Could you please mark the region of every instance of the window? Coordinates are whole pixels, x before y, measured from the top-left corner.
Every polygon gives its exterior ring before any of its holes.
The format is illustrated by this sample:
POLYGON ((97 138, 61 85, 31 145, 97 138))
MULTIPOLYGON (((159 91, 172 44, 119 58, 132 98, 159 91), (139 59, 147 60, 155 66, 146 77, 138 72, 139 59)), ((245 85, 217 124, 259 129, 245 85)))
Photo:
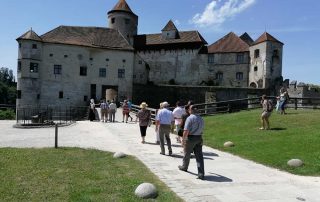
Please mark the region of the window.
POLYGON ((17 99, 21 99, 21 90, 17 90, 17 99))
POLYGON ((94 60, 92 59, 94 58, 89 58, 90 61, 94 60))
POLYGON ((53 56, 52 52, 51 54, 49 54, 50 57, 54 57, 53 56))
POLYGON ((125 18, 127 19, 125 19, 125 24, 129 24, 130 23, 130 19, 125 18))
POLYGON ((125 69, 118 69, 118 78, 125 78, 125 69))
POLYGON ((21 61, 18 61, 17 70, 19 73, 21 70, 21 61))
POLYGON ((140 61, 137 63, 142 64, 142 60, 138 60, 140 61))
POLYGON ((115 22, 115 18, 111 18, 111 23, 114 24, 115 22))
POLYGON ((63 91, 59 91, 59 99, 62 99, 63 97, 63 91))
POLYGON ((258 49, 257 48, 254 52, 254 58, 256 58, 260 57, 260 50, 258 49))
POLYGON ((99 71, 99 77, 106 77, 106 68, 100 68, 99 71))
POLYGON ((19 48, 23 47, 22 46, 20 42, 19 44, 19 48))
POLYGON ((54 74, 57 75, 57 74, 61 75, 62 73, 62 66, 60 65, 54 65, 54 74))
POLYGON ((256 72, 258 71, 258 67, 256 65, 254 68, 255 73, 256 72))
POLYGON ((237 72, 236 75, 236 79, 239 80, 243 80, 243 72, 237 72))
POLYGON ((32 44, 32 49, 37 49, 37 44, 32 44))
POLYGON ((39 101, 40 97, 40 94, 37 94, 37 98, 39 101))
POLYGON ((88 98, 88 96, 84 96, 83 99, 84 102, 87 102, 88 98))
POLYGON ((69 55, 64 55, 64 58, 67 58, 68 56, 69 55))
POLYGON ((278 54, 278 50, 274 50, 273 52, 273 56, 276 57, 280 56, 278 54))
POLYGON ((109 58, 106 58, 107 63, 109 60, 109 58))
POLYGON ((124 63, 127 61, 124 59, 121 61, 124 63))
POLYGON ((238 63, 239 64, 244 63, 244 53, 237 53, 236 63, 238 63))
POLYGON ((80 76, 86 76, 87 74, 87 67, 85 66, 81 66, 80 69, 80 76))
POLYGON ((216 79, 218 80, 222 80, 223 78, 223 73, 222 72, 218 72, 217 74, 216 72, 216 79))
POLYGON ((30 66, 30 72, 33 73, 37 73, 38 71, 38 63, 32 63, 31 61, 30 66))
POLYGON ((208 54, 208 63, 214 63, 214 54, 208 54))

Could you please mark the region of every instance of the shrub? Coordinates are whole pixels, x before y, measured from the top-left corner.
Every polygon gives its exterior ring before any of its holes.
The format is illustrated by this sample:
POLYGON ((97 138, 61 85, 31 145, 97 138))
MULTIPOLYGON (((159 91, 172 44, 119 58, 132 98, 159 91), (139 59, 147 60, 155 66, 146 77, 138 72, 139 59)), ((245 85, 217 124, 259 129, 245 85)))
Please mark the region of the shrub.
POLYGON ((14 120, 15 118, 15 114, 14 110, 10 109, 6 109, 4 110, 0 110, 0 120, 14 120))

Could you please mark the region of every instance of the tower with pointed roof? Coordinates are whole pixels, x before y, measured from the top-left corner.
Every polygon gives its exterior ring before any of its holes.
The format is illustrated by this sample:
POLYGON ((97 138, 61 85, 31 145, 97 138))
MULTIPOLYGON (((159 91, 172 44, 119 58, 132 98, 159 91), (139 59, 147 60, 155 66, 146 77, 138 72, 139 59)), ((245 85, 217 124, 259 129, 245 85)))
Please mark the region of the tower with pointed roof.
POLYGON ((282 61, 283 43, 278 40, 267 32, 264 32, 250 47, 250 56, 251 60, 249 70, 249 86, 256 88, 273 88, 277 83, 282 81, 282 61))
POLYGON ((42 48, 43 50, 42 39, 31 29, 17 39, 18 43, 19 43, 18 56, 17 82, 18 98, 22 96, 25 98, 23 99, 17 99, 17 106, 24 105, 28 105, 31 103, 37 105, 39 100, 38 97, 40 90, 40 86, 39 71, 41 70, 42 60, 42 48), (23 67, 30 67, 28 68, 21 68, 23 67))
POLYGON ((133 38, 136 34, 137 36, 138 26, 138 15, 134 14, 125 0, 119 0, 112 10, 108 12, 108 24, 109 28, 115 29, 119 31, 128 42, 132 45, 133 45, 133 38))
POLYGON ((162 31, 162 35, 163 39, 175 39, 179 38, 179 34, 178 30, 172 21, 173 20, 169 20, 169 21, 166 25, 161 31, 162 31))

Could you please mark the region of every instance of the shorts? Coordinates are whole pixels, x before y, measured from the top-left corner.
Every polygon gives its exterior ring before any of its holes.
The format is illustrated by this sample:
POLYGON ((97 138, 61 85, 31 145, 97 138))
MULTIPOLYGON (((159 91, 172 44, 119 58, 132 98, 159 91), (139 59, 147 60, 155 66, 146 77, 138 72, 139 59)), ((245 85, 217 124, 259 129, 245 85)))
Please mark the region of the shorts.
POLYGON ((263 111, 265 112, 262 112, 261 116, 262 118, 266 118, 270 117, 271 113, 272 112, 263 111))

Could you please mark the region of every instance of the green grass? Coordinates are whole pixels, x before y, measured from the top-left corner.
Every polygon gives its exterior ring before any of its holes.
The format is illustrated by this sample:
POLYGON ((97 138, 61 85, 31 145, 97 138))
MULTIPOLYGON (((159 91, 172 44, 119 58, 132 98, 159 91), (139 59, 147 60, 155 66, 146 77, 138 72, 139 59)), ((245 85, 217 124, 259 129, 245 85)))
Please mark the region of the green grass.
MULTIPOLYGON (((157 201, 183 201, 174 193, 142 164, 142 163, 133 157, 129 156, 121 159, 114 159, 111 153, 94 150, 88 150, 73 148, 45 149, 24 149, 0 148, 0 177, 1 181, 0 188, 0 201, 129 201, 144 201, 133 194, 138 185, 144 182, 154 183, 158 190, 158 194, 157 201)), ((152 198, 147 201, 154 201, 152 198)))
POLYGON ((251 110, 236 113, 205 117, 205 131, 204 140, 206 145, 224 151, 249 159, 262 164, 284 170, 294 174, 316 176, 320 176, 320 110, 287 110, 288 114, 284 115, 277 114, 274 110, 270 118, 271 130, 257 130, 260 126, 260 118, 261 110, 251 110), (304 162, 304 166, 297 168, 292 168, 287 165, 287 161, 294 158, 300 159, 304 162), (235 143, 235 147, 228 148, 224 148, 223 145, 227 141, 231 141, 235 143))

